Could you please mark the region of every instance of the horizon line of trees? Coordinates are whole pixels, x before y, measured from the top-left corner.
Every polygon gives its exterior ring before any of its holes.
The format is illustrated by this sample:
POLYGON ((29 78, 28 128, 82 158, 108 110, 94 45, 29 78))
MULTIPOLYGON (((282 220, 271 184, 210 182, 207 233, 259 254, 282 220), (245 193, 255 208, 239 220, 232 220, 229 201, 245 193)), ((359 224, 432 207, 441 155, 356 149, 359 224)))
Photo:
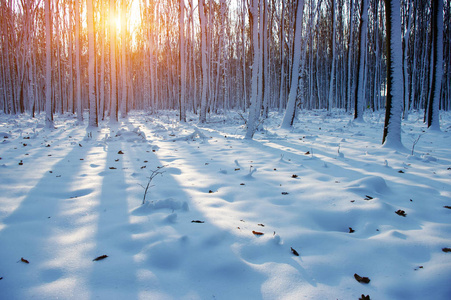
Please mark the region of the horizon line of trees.
POLYGON ((206 122, 208 113, 231 109, 249 111, 247 138, 251 138, 258 118, 267 118, 269 110, 285 111, 283 126, 291 126, 297 109, 343 109, 354 113, 355 119, 360 119, 365 109, 379 110, 385 108, 390 94, 390 59, 387 31, 395 32, 395 56, 401 56, 396 64, 398 80, 394 88, 399 89, 394 100, 401 104, 401 118, 407 118, 411 110, 425 109, 425 122, 431 125, 434 107, 438 110, 451 110, 451 46, 451 0, 166 0, 135 0, 134 4, 123 0, 5 0, 0 3, 0 110, 10 114, 45 112, 51 125, 53 113, 74 113, 81 122, 85 108, 90 110, 89 124, 94 126, 108 115, 113 122, 133 109, 178 109, 181 122, 186 120, 186 110, 199 114, 199 122, 206 122), (387 16, 394 12, 398 17, 391 31, 387 27, 387 16))

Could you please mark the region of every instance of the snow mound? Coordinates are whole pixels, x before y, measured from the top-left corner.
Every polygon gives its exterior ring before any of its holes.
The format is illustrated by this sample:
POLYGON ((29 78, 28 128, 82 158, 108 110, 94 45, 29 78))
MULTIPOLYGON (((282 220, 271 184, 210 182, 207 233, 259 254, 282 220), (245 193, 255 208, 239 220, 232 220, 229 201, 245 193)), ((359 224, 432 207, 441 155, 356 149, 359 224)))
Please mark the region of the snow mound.
POLYGON ((352 182, 347 186, 347 190, 355 192, 363 192, 368 193, 372 192, 375 193, 382 194, 390 192, 390 190, 385 181, 382 177, 378 176, 370 176, 357 180, 356 180, 352 182))
POLYGON ((121 129, 117 131, 116 136, 117 137, 119 137, 119 139, 123 139, 127 141, 128 142, 144 142, 146 141, 146 137, 144 133, 137 127, 135 127, 130 130, 126 129, 121 129))
POLYGON ((168 199, 154 201, 150 202, 147 202, 135 209, 131 212, 135 215, 142 215, 154 212, 155 210, 166 209, 174 210, 189 211, 189 207, 187 203, 188 202, 184 202, 171 198, 166 198, 168 199))

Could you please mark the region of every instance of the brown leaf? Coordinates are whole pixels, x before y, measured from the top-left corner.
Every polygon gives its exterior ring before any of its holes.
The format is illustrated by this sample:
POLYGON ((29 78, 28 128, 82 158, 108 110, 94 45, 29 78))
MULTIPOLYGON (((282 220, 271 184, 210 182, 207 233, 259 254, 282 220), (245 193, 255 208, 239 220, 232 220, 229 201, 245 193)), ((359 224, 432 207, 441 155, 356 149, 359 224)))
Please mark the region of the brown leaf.
POLYGON ((401 210, 397 210, 395 213, 401 216, 406 217, 406 215, 405 211, 401 210))
POLYGON ((291 251, 295 256, 299 256, 299 254, 296 250, 291 247, 291 251))
POLYGON ((118 168, 113 167, 110 167, 108 168, 113 170, 118 168))
POLYGON ((368 277, 364 277, 360 276, 359 275, 355 273, 354 276, 354 277, 358 282, 367 284, 371 281, 370 280, 368 277))
POLYGON ((192 220, 191 223, 205 223, 205 221, 197 220, 192 220))
POLYGON ((22 256, 21 261, 27 264, 29 264, 29 261, 25 259, 24 259, 22 256))
POLYGON ((309 155, 311 153, 308 151, 304 153, 306 154, 304 155, 309 155))
POLYGON ((124 154, 124 153, 121 149, 120 151, 119 149, 118 154, 124 154))
POLYGON ((293 173, 292 178, 298 178, 298 175, 294 174, 293 173))
POLYGON ((375 199, 371 196, 367 195, 364 196, 367 196, 363 199, 366 200, 370 200, 375 199))
POLYGON ((449 252, 451 252, 451 248, 450 248, 444 247, 446 248, 442 248, 442 251, 446 253, 449 252))
POLYGON ((258 226, 265 227, 265 225, 260 223, 259 225, 258 223, 258 226))
POLYGON ((99 261, 104 259, 108 257, 107 255, 103 255, 99 256, 92 260, 95 261, 99 261))
POLYGON ((257 236, 265 235, 264 234, 264 233, 256 231, 252 231, 253 234, 257 236))
POLYGON ((349 227, 349 233, 352 233, 356 231, 351 228, 353 227, 349 227))

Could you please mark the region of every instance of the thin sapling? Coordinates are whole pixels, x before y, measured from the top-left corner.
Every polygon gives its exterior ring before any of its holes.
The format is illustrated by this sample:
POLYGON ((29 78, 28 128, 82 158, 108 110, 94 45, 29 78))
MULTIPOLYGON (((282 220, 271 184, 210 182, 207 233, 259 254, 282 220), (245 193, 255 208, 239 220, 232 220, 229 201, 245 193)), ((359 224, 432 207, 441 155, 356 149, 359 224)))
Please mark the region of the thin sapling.
POLYGON ((165 172, 160 170, 165 167, 163 165, 162 167, 158 167, 157 170, 151 170, 151 173, 149 177, 147 178, 149 179, 146 186, 144 186, 140 184, 139 185, 145 189, 143 197, 142 205, 144 205, 146 201, 146 197, 148 192, 149 187, 151 187, 151 185, 150 185, 152 181, 157 175, 162 174, 165 172))

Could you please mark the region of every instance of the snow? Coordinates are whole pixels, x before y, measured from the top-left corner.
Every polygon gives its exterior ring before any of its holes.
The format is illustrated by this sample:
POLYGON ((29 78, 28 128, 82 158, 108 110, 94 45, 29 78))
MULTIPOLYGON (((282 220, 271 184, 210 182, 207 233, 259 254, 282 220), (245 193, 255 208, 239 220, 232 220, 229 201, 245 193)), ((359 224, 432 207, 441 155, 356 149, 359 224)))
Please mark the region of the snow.
POLYGON ((77 125, 77 119, 70 115, 55 115, 55 129, 46 129, 44 114, 38 117, 0 115, 0 298, 5 299, 289 299, 357 299, 363 294, 375 299, 450 299, 451 253, 441 250, 451 247, 451 210, 443 206, 451 206, 451 113, 441 112, 441 132, 427 131, 422 121, 422 112, 412 113, 402 126, 405 150, 382 147, 383 112, 365 114, 365 123, 352 123, 353 116, 340 111, 322 111, 302 112, 291 130, 278 129, 283 116, 272 112, 252 141, 243 139, 246 130, 241 117, 235 112, 211 116, 207 124, 198 124, 195 116, 187 115, 188 123, 179 123, 175 111, 165 111, 155 115, 134 111, 114 125, 104 120, 97 129, 77 125), (141 205, 148 178, 155 169, 161 172, 151 182, 145 204, 141 205), (368 284, 358 282, 353 274, 371 279, 368 284), (410 146, 421 135, 412 155, 410 146), (405 211, 405 216, 395 214, 399 210, 405 211), (92 261, 103 254, 105 259, 92 261))

